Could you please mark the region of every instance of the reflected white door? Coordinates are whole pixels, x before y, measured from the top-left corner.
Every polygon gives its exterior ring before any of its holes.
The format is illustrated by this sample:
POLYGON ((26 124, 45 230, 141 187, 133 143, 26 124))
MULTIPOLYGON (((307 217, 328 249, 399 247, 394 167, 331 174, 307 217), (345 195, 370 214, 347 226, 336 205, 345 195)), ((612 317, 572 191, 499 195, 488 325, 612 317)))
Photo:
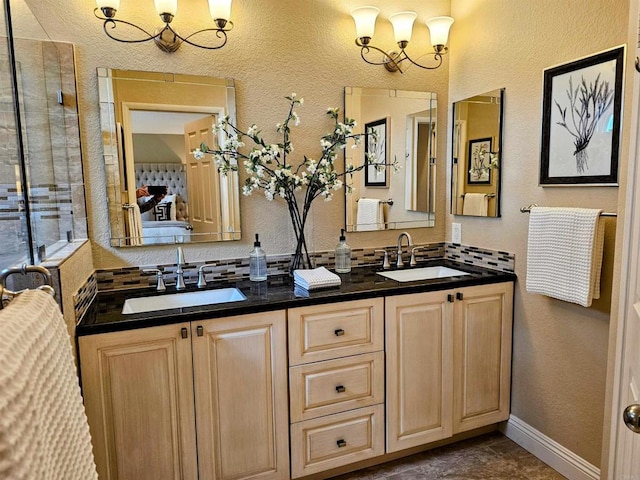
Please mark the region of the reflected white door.
POLYGON ((193 232, 200 234, 212 234, 210 238, 199 236, 198 240, 219 240, 221 229, 220 184, 220 176, 212 157, 208 155, 201 159, 197 159, 192 155, 193 151, 203 143, 212 148, 218 148, 217 140, 212 131, 216 121, 216 116, 210 115, 201 119, 185 124, 185 146, 187 150, 186 160, 189 220, 194 228, 193 232))

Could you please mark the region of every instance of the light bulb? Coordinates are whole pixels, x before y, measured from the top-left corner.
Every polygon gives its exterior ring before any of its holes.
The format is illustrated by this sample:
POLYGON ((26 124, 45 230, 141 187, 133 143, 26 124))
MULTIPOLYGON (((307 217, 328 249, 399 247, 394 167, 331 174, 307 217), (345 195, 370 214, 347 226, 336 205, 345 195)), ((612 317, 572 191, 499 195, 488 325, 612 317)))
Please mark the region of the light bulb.
POLYGON ((425 22, 428 27, 430 32, 431 43, 435 50, 439 50, 438 46, 441 46, 440 49, 447 43, 449 34, 450 27, 454 22, 453 18, 446 16, 440 16, 429 19, 425 22))
POLYGON ((409 11, 395 13, 389 17, 389 20, 393 25, 395 41, 399 44, 407 43, 411 40, 413 24, 417 15, 415 12, 409 11))
POLYGON ((227 21, 230 19, 231 7, 232 0, 209 0, 209 8, 211 16, 214 20, 221 19, 227 21))
POLYGON ((175 16, 177 9, 177 0, 154 0, 154 4, 158 15, 167 14, 172 15, 170 16, 175 16))
POLYGON ((376 18, 380 11, 377 7, 366 6, 355 9, 351 13, 355 23, 356 33, 356 38, 371 38, 374 34, 376 18))
POLYGON ((115 10, 119 9, 120 0, 96 0, 96 4, 98 8, 102 9, 103 8, 111 8, 115 10))

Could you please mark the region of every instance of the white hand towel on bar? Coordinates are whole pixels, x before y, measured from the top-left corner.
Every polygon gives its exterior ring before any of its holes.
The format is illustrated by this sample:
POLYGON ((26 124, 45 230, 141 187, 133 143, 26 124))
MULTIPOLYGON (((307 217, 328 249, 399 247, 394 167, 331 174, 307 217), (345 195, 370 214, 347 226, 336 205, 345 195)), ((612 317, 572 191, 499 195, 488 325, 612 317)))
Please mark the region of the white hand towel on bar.
POLYGON ((357 210, 356 231, 371 231, 384 229, 384 212, 383 205, 379 199, 364 198, 360 198, 357 203, 357 210))
POLYGON ((600 296, 600 280, 604 242, 604 223, 600 217, 601 209, 534 207, 530 211, 528 245, 526 287, 528 292, 541 294, 587 307, 600 296))
POLYGON ((464 195, 463 206, 463 215, 488 216, 488 195, 481 193, 467 193, 464 195))
POLYGON ((90 435, 79 386, 69 335, 58 306, 52 296, 40 290, 28 290, 18 296, 4 309, 0 311, 0 478, 27 480, 89 480, 98 479, 93 457, 90 435))
POLYGON ((294 270, 294 283, 303 288, 309 290, 337 286, 341 285, 341 280, 339 276, 331 272, 324 267, 320 267, 312 270, 294 270))

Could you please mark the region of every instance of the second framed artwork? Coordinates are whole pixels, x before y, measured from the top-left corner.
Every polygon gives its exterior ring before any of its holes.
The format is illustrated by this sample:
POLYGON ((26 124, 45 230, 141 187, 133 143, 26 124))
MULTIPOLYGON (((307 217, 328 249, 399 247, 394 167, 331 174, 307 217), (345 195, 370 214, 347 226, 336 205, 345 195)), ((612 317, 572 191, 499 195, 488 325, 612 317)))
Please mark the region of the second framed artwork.
POLYGON ((618 47, 604 52, 544 70, 544 81, 541 159, 539 185, 593 185, 616 186, 618 181, 618 163, 620 135, 624 56, 624 47, 618 47))
POLYGON ((490 165, 491 159, 490 157, 492 149, 492 138, 482 138, 478 139, 469 140, 468 153, 469 168, 467 174, 467 183, 471 185, 486 185, 491 184, 491 169, 490 165))
POLYGON ((366 123, 364 131, 366 132, 365 141, 365 187, 376 187, 389 188, 389 151, 390 119, 387 117, 382 119, 366 123))

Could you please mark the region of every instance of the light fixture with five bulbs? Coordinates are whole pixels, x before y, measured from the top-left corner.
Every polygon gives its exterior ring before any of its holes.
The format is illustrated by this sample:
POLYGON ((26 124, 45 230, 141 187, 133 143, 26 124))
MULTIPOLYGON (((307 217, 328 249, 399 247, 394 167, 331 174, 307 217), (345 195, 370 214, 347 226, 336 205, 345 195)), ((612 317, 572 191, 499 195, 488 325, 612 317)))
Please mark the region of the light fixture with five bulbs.
POLYGON ((430 31, 431 43, 435 52, 433 57, 436 63, 431 66, 423 65, 411 59, 405 50, 411 39, 413 27, 417 14, 412 11, 399 12, 388 17, 393 26, 395 40, 400 51, 385 51, 371 44, 377 17, 380 11, 377 7, 365 6, 356 9, 351 12, 356 28, 356 43, 361 49, 361 56, 365 62, 375 65, 384 65, 387 70, 391 72, 398 71, 402 73, 401 62, 407 62, 423 69, 437 69, 442 63, 442 57, 448 50, 446 46, 450 28, 455 20, 449 16, 439 16, 427 20, 426 24, 430 31), (383 54, 382 62, 371 61, 365 56, 374 50, 383 54))
POLYGON ((177 11, 177 0, 154 0, 155 8, 165 26, 159 26, 153 34, 141 27, 130 22, 115 18, 120 5, 120 0, 96 0, 97 8, 94 9, 94 15, 104 22, 103 27, 105 34, 114 40, 127 43, 139 43, 154 40, 159 49, 170 53, 176 51, 183 42, 200 48, 212 50, 222 48, 227 42, 227 32, 233 28, 233 23, 229 20, 232 0, 208 0, 210 13, 215 26, 199 30, 186 36, 181 35, 170 25, 177 11), (129 39, 115 36, 112 31, 119 25, 126 25, 144 34, 142 38, 129 39), (206 32, 214 32, 218 42, 212 45, 195 42, 193 37, 206 32))

